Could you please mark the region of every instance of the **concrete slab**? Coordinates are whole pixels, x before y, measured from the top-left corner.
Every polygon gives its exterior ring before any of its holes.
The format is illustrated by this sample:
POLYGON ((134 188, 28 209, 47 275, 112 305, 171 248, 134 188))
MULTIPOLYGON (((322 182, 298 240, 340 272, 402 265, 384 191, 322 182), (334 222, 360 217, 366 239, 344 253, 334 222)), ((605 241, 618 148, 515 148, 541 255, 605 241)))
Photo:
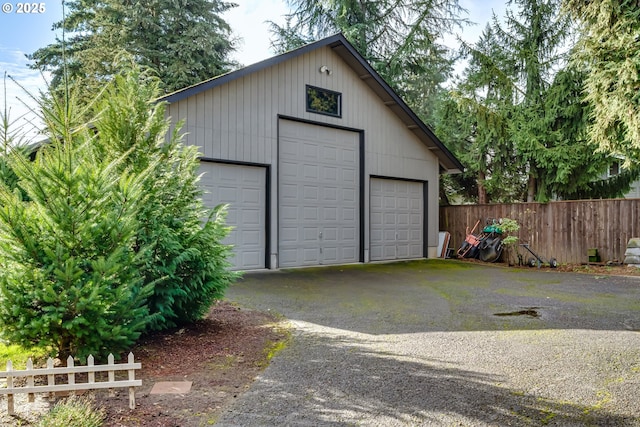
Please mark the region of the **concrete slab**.
POLYGON ((184 394, 189 393, 193 382, 187 381, 183 381, 181 382, 159 382, 155 383, 150 392, 150 394, 184 394))

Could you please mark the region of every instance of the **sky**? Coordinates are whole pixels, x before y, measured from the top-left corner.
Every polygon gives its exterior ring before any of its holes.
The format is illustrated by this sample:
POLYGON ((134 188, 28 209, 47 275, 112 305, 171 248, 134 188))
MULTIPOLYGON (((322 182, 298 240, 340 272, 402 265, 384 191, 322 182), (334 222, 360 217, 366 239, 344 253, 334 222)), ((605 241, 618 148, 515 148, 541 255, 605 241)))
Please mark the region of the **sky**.
MULTIPOLYGON (((56 35, 52 28, 53 23, 62 20, 62 0, 47 0, 37 3, 37 9, 31 7, 34 3, 24 3, 13 0, 0 0, 0 79, 4 77, 5 73, 13 78, 22 88, 7 78, 5 85, 0 81, 0 112, 9 111, 10 120, 17 125, 24 125, 31 129, 37 121, 28 110, 34 106, 22 87, 34 95, 46 88, 45 80, 38 71, 30 70, 25 55, 54 42, 56 35)), ((241 37, 241 43, 233 58, 246 66, 273 56, 269 43, 268 20, 282 25, 285 20, 284 16, 288 11, 285 0, 231 0, 239 6, 223 15, 237 36, 241 37)), ((475 42, 494 12, 500 17, 504 14, 506 0, 460 0, 460 5, 469 11, 468 18, 477 25, 465 28, 458 34, 467 42, 475 42)), ((452 35, 448 40, 452 42, 456 38, 452 35)))

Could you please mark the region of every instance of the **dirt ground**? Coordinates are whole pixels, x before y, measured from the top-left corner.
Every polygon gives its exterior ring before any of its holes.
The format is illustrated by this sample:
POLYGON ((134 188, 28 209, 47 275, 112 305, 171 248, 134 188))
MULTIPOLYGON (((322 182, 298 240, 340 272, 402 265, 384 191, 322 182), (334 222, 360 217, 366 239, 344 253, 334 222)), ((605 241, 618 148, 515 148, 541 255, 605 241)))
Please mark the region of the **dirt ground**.
POLYGON ((110 398, 103 394, 97 396, 96 404, 105 408, 107 412, 105 427, 122 427, 141 426, 150 427, 205 426, 213 424, 221 410, 230 403, 242 392, 248 388, 254 379, 266 366, 270 358, 288 339, 288 332, 279 323, 277 318, 269 314, 242 309, 226 302, 222 302, 213 306, 207 318, 188 327, 147 338, 133 350, 136 361, 142 364, 141 377, 144 385, 136 392, 136 410, 128 409, 128 394, 122 390, 116 398, 110 398), (158 381, 192 381, 191 391, 186 394, 150 394, 152 386, 158 381))
MULTIPOLYGON (((593 263, 591 264, 560 264, 557 268, 553 269, 546 265, 542 265, 539 269, 547 271, 553 271, 579 273, 590 274, 602 276, 612 275, 621 276, 640 276, 640 268, 635 267, 622 264, 613 263, 609 264, 603 263, 593 263)), ((521 268, 530 268, 528 267, 518 267, 521 268)), ((501 265, 507 266, 504 264, 496 264, 501 265)))
MULTIPOLYGON (((106 413, 105 427, 179 427, 208 426, 214 424, 220 412, 251 384, 255 378, 267 365, 269 360, 288 340, 289 333, 278 318, 269 314, 243 309, 226 302, 215 304, 206 318, 187 327, 148 337, 133 349, 135 361, 141 363, 142 369, 135 375, 142 380, 142 387, 136 388, 136 409, 129 409, 127 389, 117 390, 115 397, 110 397, 107 392, 96 392, 90 395, 95 399, 95 405, 104 409, 106 413), (177 382, 192 382, 191 391, 185 394, 150 394, 155 382, 177 382)), ((24 395, 16 395, 16 417, 9 417, 6 412, 6 400, 0 401, 0 426, 34 426, 39 414, 46 411, 50 405, 46 398, 39 396, 35 403, 27 403, 24 395)))
MULTIPOLYGON (((191 326, 148 337, 132 350, 136 361, 141 363, 142 369, 136 377, 143 379, 143 386, 136 390, 136 409, 129 410, 127 390, 117 391, 115 398, 101 392, 95 395, 96 405, 105 409, 107 417, 104 427, 178 427, 205 426, 214 424, 222 410, 251 385, 255 378, 267 365, 271 357, 286 344, 289 334, 281 320, 270 314, 237 307, 227 302, 220 302, 213 307, 207 317, 191 326), (186 394, 149 394, 153 385, 161 381, 192 381, 191 391, 186 394)), ((623 265, 593 265, 560 265, 555 271, 601 275, 625 275, 640 276, 640 269, 623 265)), ((0 416, 0 425, 30 426, 31 417, 9 418, 3 404, 0 416)), ((498 262, 497 267, 512 268, 498 262)), ((542 265, 541 270, 553 270, 542 265)), ((481 262, 476 260, 464 260, 468 262, 481 262)))

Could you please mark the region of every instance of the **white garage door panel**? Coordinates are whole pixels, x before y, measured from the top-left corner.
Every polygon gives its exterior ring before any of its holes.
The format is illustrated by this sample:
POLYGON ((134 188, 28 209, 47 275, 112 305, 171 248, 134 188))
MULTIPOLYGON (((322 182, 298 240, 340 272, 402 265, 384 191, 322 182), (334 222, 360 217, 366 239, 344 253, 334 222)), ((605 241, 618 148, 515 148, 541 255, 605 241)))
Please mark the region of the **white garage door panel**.
POLYGON ((200 171, 203 175, 201 181, 204 191, 203 200, 206 206, 213 207, 225 203, 229 204, 227 219, 227 225, 234 227, 223 243, 233 245, 234 257, 230 260, 234 269, 244 270, 265 268, 266 228, 266 169, 261 167, 205 162, 201 162, 200 171))
POLYGON ((279 177, 279 267, 359 262, 359 207, 359 181, 359 134, 325 127, 283 120, 280 124, 279 133, 280 172, 279 177))
POLYGON ((390 179, 372 178, 371 183, 370 205, 371 203, 370 257, 372 261, 381 260, 408 259, 423 257, 423 229, 424 225, 423 200, 423 183, 390 179))

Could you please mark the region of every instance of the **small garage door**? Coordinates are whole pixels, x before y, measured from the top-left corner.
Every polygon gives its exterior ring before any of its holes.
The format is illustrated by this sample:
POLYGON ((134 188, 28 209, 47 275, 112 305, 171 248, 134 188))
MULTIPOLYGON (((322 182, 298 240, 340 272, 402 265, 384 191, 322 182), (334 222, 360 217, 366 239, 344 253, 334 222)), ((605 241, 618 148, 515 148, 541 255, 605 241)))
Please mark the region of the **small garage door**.
POLYGON ((254 166, 237 165, 207 162, 201 162, 200 172, 204 174, 201 180, 201 184, 204 188, 205 192, 203 199, 206 206, 213 207, 223 203, 229 203, 226 225, 233 226, 232 230, 223 243, 234 245, 234 257, 230 260, 236 270, 260 269, 265 268, 266 234, 266 168, 254 166))
POLYGON ((420 258, 424 257, 423 243, 424 235, 424 204, 423 183, 419 182, 377 178, 372 178, 370 189, 371 210, 370 215, 370 257, 371 261, 420 258))
POLYGON ((279 267, 350 263, 359 261, 359 133, 308 124, 282 120, 279 129, 279 267))

